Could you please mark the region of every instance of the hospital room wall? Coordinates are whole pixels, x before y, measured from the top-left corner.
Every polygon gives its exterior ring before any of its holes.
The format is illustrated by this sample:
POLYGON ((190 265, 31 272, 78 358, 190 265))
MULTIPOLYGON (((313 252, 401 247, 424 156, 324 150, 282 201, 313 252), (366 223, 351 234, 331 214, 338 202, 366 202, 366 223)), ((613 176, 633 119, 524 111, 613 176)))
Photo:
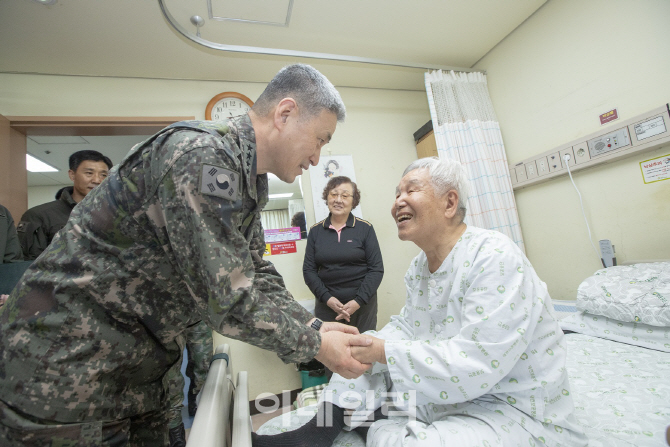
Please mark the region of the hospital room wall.
MULTIPOLYGON (((341 88, 340 92, 347 107, 347 120, 339 125, 332 142, 324 148, 324 154, 340 155, 351 154, 355 165, 357 181, 362 193, 361 204, 364 218, 373 224, 380 242, 385 266, 385 276, 379 290, 379 321, 382 325, 403 306, 405 298, 403 278, 410 261, 419 251, 413 244, 399 242, 390 211, 395 188, 405 167, 417 157, 412 134, 430 118, 425 92, 341 88)), ((238 91, 255 100, 266 85, 255 83, 209 82, 0 74, 0 114, 12 116, 192 116, 204 120, 204 108, 211 96, 224 91, 238 91)), ((246 370, 250 373, 250 396, 254 397, 263 392, 278 393, 300 387, 300 378, 293 365, 285 365, 273 354, 242 343, 226 339, 231 345, 235 371, 246 370)), ((273 256, 269 257, 284 278, 288 288, 298 300, 314 299, 301 278, 305 241, 298 241, 298 253, 273 256)), ((312 203, 309 182, 304 182, 305 204, 312 203)), ((312 207, 307 205, 307 215, 313 219, 312 207)), ((225 340, 217 334, 215 345, 225 340)))
MULTIPOLYGON (((667 20, 670 16, 670 2, 663 0, 630 1, 626 0, 550 0, 478 63, 475 68, 487 70, 490 94, 500 123, 509 163, 515 163, 592 133, 616 129, 619 122, 649 111, 670 102, 670 41, 667 37, 667 20), (604 126, 600 126, 599 115, 617 107, 620 119, 604 126)), ((617 261, 668 259, 670 255, 670 240, 667 230, 670 226, 670 180, 649 184, 643 184, 639 162, 670 153, 670 144, 660 148, 574 174, 574 179, 581 193, 596 249, 600 239, 610 239, 615 246, 617 261)), ((515 193, 527 254, 554 299, 575 299, 579 283, 601 266, 588 237, 577 193, 566 175, 545 183, 526 188, 515 193)))

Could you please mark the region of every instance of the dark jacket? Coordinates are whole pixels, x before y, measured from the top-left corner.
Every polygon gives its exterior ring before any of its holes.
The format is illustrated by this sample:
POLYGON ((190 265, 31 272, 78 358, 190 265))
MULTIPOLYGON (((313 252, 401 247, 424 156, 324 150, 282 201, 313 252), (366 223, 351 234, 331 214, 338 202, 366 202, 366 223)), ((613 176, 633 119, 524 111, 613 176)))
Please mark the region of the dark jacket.
POLYGON ((77 204, 72 197, 73 187, 67 187, 60 190, 56 196, 57 200, 33 207, 24 213, 17 227, 17 232, 25 260, 34 260, 44 251, 51 242, 56 233, 65 226, 72 210, 77 204))
POLYGON ((23 257, 21 246, 17 234, 13 219, 8 209, 1 205, 0 206, 0 263, 6 263, 22 261, 23 257))
POLYGON ((362 306, 368 303, 371 297, 375 295, 383 276, 383 265, 381 253, 374 229, 370 223, 356 217, 350 213, 346 225, 341 231, 339 241, 337 231, 330 228, 331 222, 329 217, 311 227, 308 238, 303 267, 303 273, 305 282, 317 299, 324 303, 334 295, 340 302, 345 303, 354 299, 362 306))

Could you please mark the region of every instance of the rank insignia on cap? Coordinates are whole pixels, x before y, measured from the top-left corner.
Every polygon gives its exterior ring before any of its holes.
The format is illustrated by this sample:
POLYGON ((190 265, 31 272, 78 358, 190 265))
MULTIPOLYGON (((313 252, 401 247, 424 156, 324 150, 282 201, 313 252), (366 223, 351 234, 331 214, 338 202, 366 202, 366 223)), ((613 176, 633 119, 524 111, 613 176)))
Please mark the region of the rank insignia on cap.
POLYGON ((239 187, 239 174, 233 171, 220 167, 207 164, 202 164, 202 170, 200 188, 201 194, 209 195, 224 198, 233 201, 237 200, 239 187))

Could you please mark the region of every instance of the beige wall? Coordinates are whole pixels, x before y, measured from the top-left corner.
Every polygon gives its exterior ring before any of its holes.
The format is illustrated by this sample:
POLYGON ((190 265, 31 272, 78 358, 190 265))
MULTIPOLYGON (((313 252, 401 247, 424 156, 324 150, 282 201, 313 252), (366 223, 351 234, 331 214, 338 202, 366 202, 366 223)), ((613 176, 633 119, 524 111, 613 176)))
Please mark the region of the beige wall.
MULTIPOLYGON (((667 22, 670 15, 670 3, 666 0, 551 0, 479 62, 475 68, 487 70, 490 94, 500 122, 509 162, 513 163, 600 130, 616 129, 616 121, 606 127, 600 125, 598 116, 616 107, 622 121, 670 102, 670 83, 667 78, 670 68, 670 41, 667 37, 667 22)), ((596 248, 600 239, 610 239, 615 246, 618 261, 670 258, 670 180, 647 185, 643 183, 638 162, 670 153, 670 145, 620 161, 576 173, 574 179, 581 192, 596 248)), ((566 176, 515 193, 528 256, 555 299, 574 299, 579 283, 601 266, 589 241, 577 194, 566 176)))
MULTIPOLYGON (((365 218, 373 223, 380 241, 385 267, 385 276, 379 290, 379 322, 383 324, 403 306, 405 297, 402 278, 410 261, 419 251, 412 243, 400 243, 396 236, 395 226, 389 214, 395 188, 403 170, 416 156, 412 134, 430 118, 425 92, 398 91, 352 88, 340 88, 340 92, 348 110, 348 117, 345 123, 339 125, 332 142, 326 147, 333 155, 352 154, 355 166, 365 218)), ((224 91, 238 91, 255 100, 263 89, 265 84, 249 83, 180 81, 0 74, 0 115, 115 116, 192 116, 204 120, 204 108, 212 96, 224 91)), ((284 365, 274 354, 231 340, 225 340, 231 343, 234 371, 247 370, 250 375, 250 396, 254 397, 263 392, 275 393, 300 387, 300 378, 293 365, 284 365)), ((302 264, 305 242, 298 242, 298 253, 269 257, 284 277, 288 288, 298 300, 312 298, 302 279, 302 264)), ((309 181, 303 184, 307 214, 313 214, 309 181)), ((215 343, 221 342, 224 337, 216 337, 215 343)))
POLYGON ((38 186, 28 187, 28 209, 32 208, 38 205, 50 202, 54 200, 56 193, 64 186, 61 185, 57 186, 38 186))

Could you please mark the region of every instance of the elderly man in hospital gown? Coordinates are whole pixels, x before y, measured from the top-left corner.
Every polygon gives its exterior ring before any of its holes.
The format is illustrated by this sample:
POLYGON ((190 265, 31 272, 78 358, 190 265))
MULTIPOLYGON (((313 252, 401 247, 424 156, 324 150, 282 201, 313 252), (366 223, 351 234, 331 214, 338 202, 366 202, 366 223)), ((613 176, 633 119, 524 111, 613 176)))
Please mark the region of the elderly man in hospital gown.
POLYGON ((339 408, 354 410, 349 425, 352 429, 366 421, 376 420, 366 431, 368 446, 577 446, 587 445, 587 439, 573 417, 574 408, 565 366, 566 348, 562 332, 555 318, 547 289, 523 253, 510 239, 499 232, 472 227, 464 223, 468 186, 464 170, 457 161, 420 158, 407 168, 399 184, 391 211, 401 240, 413 242, 423 250, 412 262, 405 278, 407 297, 405 306, 382 330, 365 332, 373 338, 371 347, 355 348, 354 356, 363 363, 374 363, 373 368, 357 379, 349 380, 335 374, 324 392, 324 400, 339 408), (379 409, 392 395, 395 415, 379 409))

